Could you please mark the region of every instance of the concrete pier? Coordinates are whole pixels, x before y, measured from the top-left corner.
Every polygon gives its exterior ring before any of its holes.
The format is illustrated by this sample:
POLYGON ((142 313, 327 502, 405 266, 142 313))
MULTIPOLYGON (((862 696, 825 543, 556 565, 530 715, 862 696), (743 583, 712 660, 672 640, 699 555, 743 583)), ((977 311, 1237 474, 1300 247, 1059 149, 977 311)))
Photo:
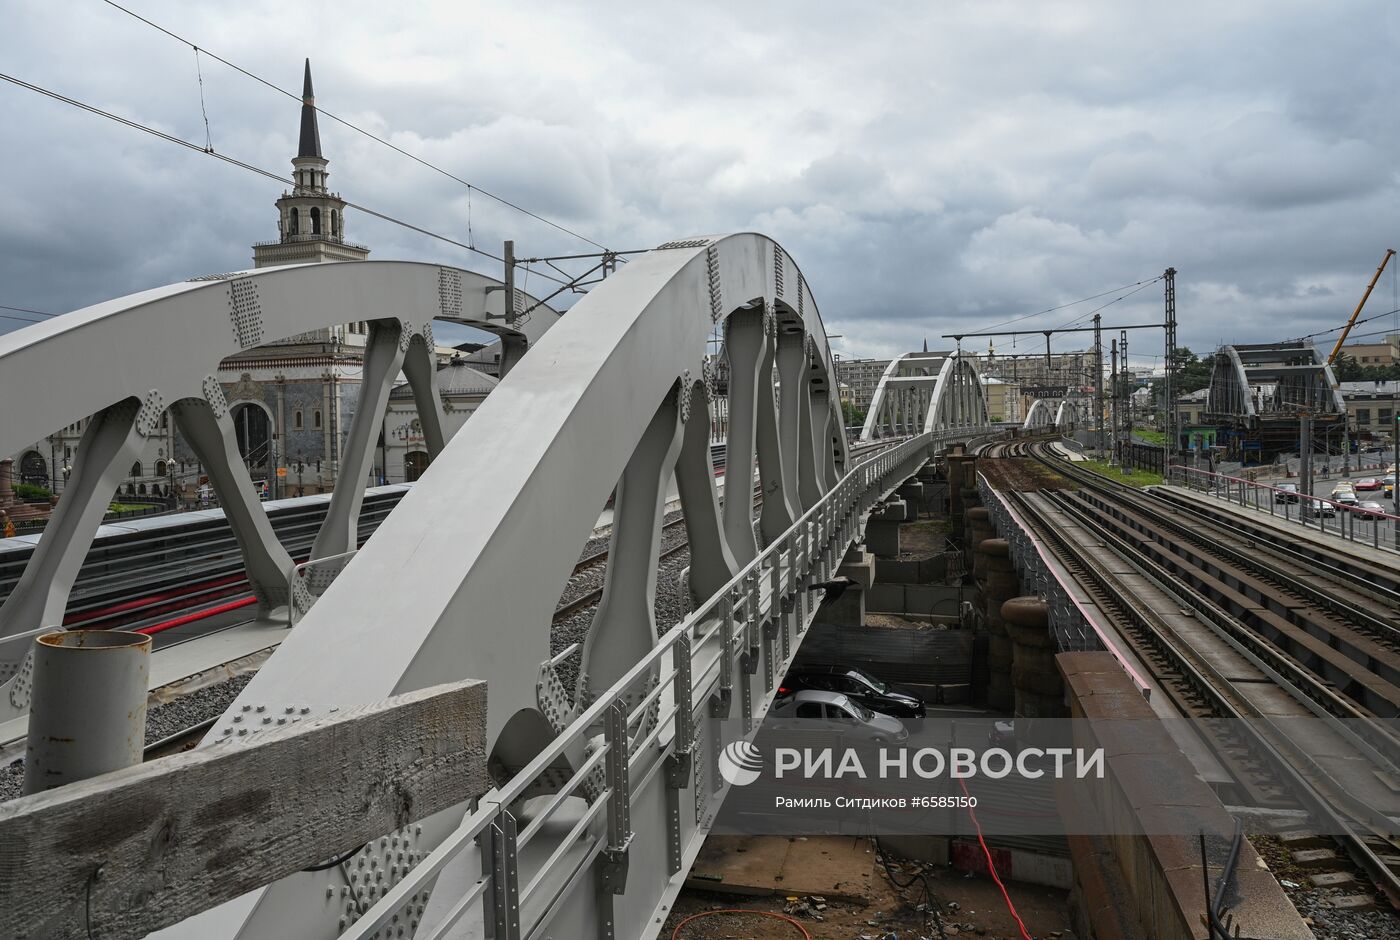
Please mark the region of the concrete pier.
POLYGON ((1048 606, 1040 597, 1022 596, 1008 600, 1002 605, 1001 612, 1012 645, 1011 683, 1014 689, 1014 707, 1017 737, 1023 743, 1044 743, 1057 719, 1068 718, 1068 713, 1063 703, 1064 687, 1055 659, 1054 639, 1049 629, 1048 606))

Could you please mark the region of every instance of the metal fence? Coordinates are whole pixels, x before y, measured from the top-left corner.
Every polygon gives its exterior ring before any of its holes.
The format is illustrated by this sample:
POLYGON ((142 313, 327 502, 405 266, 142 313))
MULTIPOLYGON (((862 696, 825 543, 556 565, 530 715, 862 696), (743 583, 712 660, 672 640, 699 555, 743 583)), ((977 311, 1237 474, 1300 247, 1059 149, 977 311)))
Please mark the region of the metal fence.
POLYGON ((1295 489, 1255 482, 1241 477, 1205 471, 1180 465, 1172 465, 1168 482, 1291 522, 1351 541, 1370 545, 1375 549, 1400 547, 1400 515, 1375 510, 1362 509, 1334 499, 1304 494, 1295 489), (1386 538, 1386 526, 1391 529, 1386 538))

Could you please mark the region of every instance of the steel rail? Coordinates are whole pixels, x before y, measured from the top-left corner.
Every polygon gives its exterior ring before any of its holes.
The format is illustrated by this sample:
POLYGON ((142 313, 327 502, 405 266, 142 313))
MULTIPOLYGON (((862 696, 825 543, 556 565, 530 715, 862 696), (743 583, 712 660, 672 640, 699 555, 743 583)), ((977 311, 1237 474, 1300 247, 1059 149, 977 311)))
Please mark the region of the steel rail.
MULTIPOLYGON (((1235 691, 1234 684, 1203 658, 1198 667, 1159 628, 1146 627, 1156 638, 1155 647, 1164 654, 1189 682, 1207 696, 1236 732, 1247 739, 1294 787, 1312 813, 1331 823, 1346 851, 1395 905, 1400 905, 1400 877, 1355 829, 1363 826, 1371 836, 1388 842, 1391 834, 1372 822, 1377 814, 1356 800, 1329 772, 1281 731, 1267 714, 1251 708, 1252 714, 1247 718, 1231 697, 1247 705, 1247 701, 1235 691), (1260 728, 1267 728, 1296 755, 1296 762, 1285 757, 1282 747, 1262 734, 1260 728), (1327 781, 1331 793, 1323 793, 1321 781, 1327 781), (1339 812, 1339 806, 1346 806, 1346 816, 1339 812)), ((1187 601, 1186 605, 1203 613, 1213 610, 1216 616, 1201 618, 1208 628, 1323 720, 1344 731, 1353 745, 1360 740, 1340 722, 1324 713, 1292 684, 1220 630, 1220 622, 1232 619, 1196 591, 1182 585, 1148 559, 1139 556, 1124 543, 1081 514, 1079 520, 1163 590, 1187 601)), ((1077 556, 1080 564, 1098 580, 1104 575, 1077 549, 1065 540, 1061 547, 1077 556)), ((1126 604, 1124 593, 1102 584, 1103 591, 1114 593, 1126 604)), ((1105 481, 1100 488, 1109 489, 1116 481, 1105 481)), ((1373 749, 1362 746, 1361 753, 1375 753, 1373 749)))

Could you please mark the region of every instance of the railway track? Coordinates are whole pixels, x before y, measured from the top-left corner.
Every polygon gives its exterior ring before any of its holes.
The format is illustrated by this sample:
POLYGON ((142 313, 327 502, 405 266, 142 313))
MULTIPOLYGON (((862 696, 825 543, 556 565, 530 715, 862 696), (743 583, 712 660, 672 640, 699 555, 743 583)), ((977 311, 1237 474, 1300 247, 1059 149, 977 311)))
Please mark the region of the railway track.
POLYGON ((1400 908, 1400 738, 1394 727, 1400 712, 1400 572, 1358 572, 1355 558, 1314 545, 1281 545, 1273 533, 1180 498, 1144 492, 1072 465, 1038 442, 1009 442, 984 449, 984 455, 1035 459, 1079 486, 1052 491, 1003 493, 1115 627, 1178 711, 1185 715, 1251 804, 1275 808, 1301 808, 1400 908))

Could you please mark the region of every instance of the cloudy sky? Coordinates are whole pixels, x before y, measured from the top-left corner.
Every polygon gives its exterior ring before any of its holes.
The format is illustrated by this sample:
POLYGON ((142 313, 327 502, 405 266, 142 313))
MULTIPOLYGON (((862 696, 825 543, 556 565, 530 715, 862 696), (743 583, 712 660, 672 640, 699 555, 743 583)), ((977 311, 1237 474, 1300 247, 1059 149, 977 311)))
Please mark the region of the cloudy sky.
MULTIPOLYGON (((1397 229, 1396 49, 1400 46, 1400 5, 1393 2, 1040 2, 576 4, 182 3, 130 0, 131 9, 273 83, 299 91, 302 57, 312 57, 319 105, 448 170, 612 248, 643 248, 686 235, 758 229, 784 244, 805 270, 841 354, 874 356, 945 344, 939 334, 975 330, 1177 269, 1181 341, 1195 349, 1308 334, 1344 322, 1397 229)), ((248 267, 251 242, 275 237, 276 183, 0 82, 6 137, 0 186, 0 304, 55 313, 198 274, 248 267)), ((10 0, 0 35, 0 70, 203 145, 205 133, 193 51, 99 0, 10 0)), ((335 187, 351 199, 460 240, 494 248, 510 237, 526 255, 591 250, 589 245, 476 195, 454 182, 322 117, 321 132, 335 187)), ((284 174, 296 142, 298 104, 206 57, 202 59, 204 103, 215 150, 284 174)), ((491 270, 458 248, 352 213, 347 234, 382 258, 430 259, 491 270)), ((1143 323, 1161 315, 1159 283, 1102 310, 1106 324, 1143 323)), ((1024 321, 1036 329, 1068 324, 1125 291, 1024 321)), ((1366 312, 1400 307, 1390 271, 1366 312)), ((1160 351, 1160 334, 1138 333, 1135 349, 1160 351)))

